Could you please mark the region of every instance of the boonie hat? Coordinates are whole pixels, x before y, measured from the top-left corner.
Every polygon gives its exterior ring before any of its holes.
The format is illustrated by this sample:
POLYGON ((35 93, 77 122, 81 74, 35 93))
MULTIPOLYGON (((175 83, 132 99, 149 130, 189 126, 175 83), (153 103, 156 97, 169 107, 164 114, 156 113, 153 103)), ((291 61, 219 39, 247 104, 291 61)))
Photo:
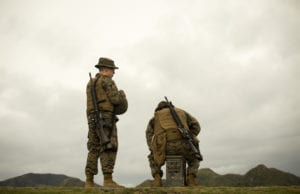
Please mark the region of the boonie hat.
POLYGON ((105 67, 113 69, 118 69, 118 67, 116 67, 113 60, 108 58, 100 57, 98 62, 99 63, 95 65, 96 68, 105 67))

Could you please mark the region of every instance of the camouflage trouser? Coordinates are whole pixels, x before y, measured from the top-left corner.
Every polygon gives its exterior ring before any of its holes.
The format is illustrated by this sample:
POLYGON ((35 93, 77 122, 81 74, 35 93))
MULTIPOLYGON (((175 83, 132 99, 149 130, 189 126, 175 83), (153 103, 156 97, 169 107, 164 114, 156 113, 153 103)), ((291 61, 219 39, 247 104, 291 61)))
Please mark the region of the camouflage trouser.
MULTIPOLYGON (((183 140, 176 140, 178 141, 167 142, 166 149, 166 155, 179 155, 183 156, 186 160, 188 165, 187 171, 187 175, 191 174, 195 176, 196 177, 198 169, 200 165, 200 161, 193 156, 193 153, 188 143, 183 140)), ((154 160, 153 155, 151 152, 148 156, 149 161, 152 175, 154 178, 155 174, 158 174, 163 175, 163 171, 161 170, 161 166, 157 165, 154 160)))
POLYGON ((117 129, 115 123, 110 126, 104 126, 104 131, 110 139, 113 146, 113 149, 109 150, 104 150, 101 148, 99 139, 95 130, 96 130, 94 124, 91 119, 92 118, 88 117, 89 130, 88 135, 88 140, 87 147, 89 152, 88 153, 86 165, 85 170, 85 174, 88 175, 94 175, 98 174, 98 160, 100 156, 100 162, 102 169, 102 173, 105 174, 112 174, 114 168, 116 157, 118 145, 117 134, 117 129))

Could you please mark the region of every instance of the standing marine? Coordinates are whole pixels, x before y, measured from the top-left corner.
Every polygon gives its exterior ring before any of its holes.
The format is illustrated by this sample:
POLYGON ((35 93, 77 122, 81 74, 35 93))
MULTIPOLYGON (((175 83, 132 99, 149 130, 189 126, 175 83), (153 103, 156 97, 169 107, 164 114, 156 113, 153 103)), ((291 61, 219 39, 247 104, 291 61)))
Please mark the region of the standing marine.
POLYGON ((100 70, 93 79, 91 76, 86 88, 87 104, 87 108, 86 110, 89 130, 88 131, 88 140, 87 144, 88 152, 87 160, 85 170, 86 178, 85 187, 94 187, 94 177, 98 172, 98 159, 100 158, 101 169, 104 177, 103 182, 103 187, 122 187, 113 180, 112 176, 118 148, 118 142, 116 122, 118 121, 117 115, 122 114, 127 111, 128 103, 124 91, 118 89, 115 83, 112 79, 117 68, 115 65, 114 61, 108 58, 100 58, 98 62, 99 63, 94 66, 100 70), (105 142, 102 142, 104 138, 105 142))
POLYGON ((185 111, 179 108, 175 107, 167 101, 161 101, 158 105, 155 110, 154 115, 150 120, 147 127, 146 132, 146 137, 147 143, 150 153, 148 156, 149 161, 152 175, 154 179, 153 186, 158 187, 162 186, 162 182, 161 177, 163 176, 163 172, 161 168, 165 163, 166 155, 180 155, 184 157, 188 164, 187 171, 187 186, 197 186, 196 179, 199 166, 202 159, 199 149, 199 141, 197 137, 201 129, 199 122, 195 118, 185 111), (170 105, 171 105, 177 116, 181 122, 182 128, 184 128, 191 139, 190 138, 191 142, 189 142, 183 136, 179 129, 178 125, 173 117, 170 109, 170 105), (191 148, 194 144, 194 150, 191 148), (191 143, 193 144, 191 147, 191 143))

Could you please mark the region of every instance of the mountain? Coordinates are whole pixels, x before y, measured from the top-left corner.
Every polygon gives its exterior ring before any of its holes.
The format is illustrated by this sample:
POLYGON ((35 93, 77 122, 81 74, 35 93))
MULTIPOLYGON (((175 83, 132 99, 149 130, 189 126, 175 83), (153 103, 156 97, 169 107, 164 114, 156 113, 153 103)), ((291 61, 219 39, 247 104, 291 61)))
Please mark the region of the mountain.
POLYGON ((211 170, 209 169, 202 169, 198 171, 197 181, 201 184, 207 186, 276 186, 283 186, 300 185, 300 178, 290 173, 284 172, 274 168, 269 168, 262 164, 261 164, 248 171, 245 175, 231 174, 219 175, 211 170))
POLYGON ((152 183, 152 182, 153 181, 148 179, 144 181, 135 187, 151 187, 152 183))
POLYGON ((50 186, 61 187, 73 187, 80 186, 80 187, 84 186, 84 182, 77 178, 69 177, 65 175, 53 174, 40 174, 28 173, 17 177, 8 179, 0 182, 0 186, 24 187, 39 187, 50 186))
POLYGON ((300 178, 290 173, 280 171, 280 170, 273 168, 268 168, 264 165, 258 165, 257 167, 252 169, 245 174, 244 179, 246 186, 267 186, 280 185, 285 186, 296 185, 300 185, 300 178))
MULTIPOLYGON (((212 170, 208 168, 205 168, 198 170, 197 177, 197 181, 200 185, 207 186, 227 186, 231 187, 244 186, 285 186, 300 185, 300 178, 290 173, 284 172, 274 168, 269 168, 261 164, 251 169, 244 175, 234 174, 230 174, 220 175, 216 173, 212 170)), ((151 186, 151 180, 146 180, 136 187, 147 187, 151 186)))
MULTIPOLYGON (((197 181, 200 185, 207 186, 285 186, 300 185, 300 178, 290 173, 281 171, 277 169, 273 168, 269 168, 261 164, 251 169, 244 175, 234 174, 229 174, 221 175, 208 168, 203 168, 198 171, 197 181)), ((5 180, 0 182, 0 186, 25 187, 52 187, 50 186, 59 187, 80 187, 84 186, 84 182, 77 178, 69 177, 65 175, 53 174, 41 174, 29 173, 17 177, 5 180)), ((147 187, 151 186, 151 180, 146 180, 136 187, 147 187)), ((163 180, 163 184, 165 184, 165 180, 163 180)))
POLYGON ((243 186, 243 175, 233 174, 220 175, 216 173, 212 170, 208 168, 203 168, 205 169, 200 169, 197 174, 197 183, 198 181, 201 185, 210 186, 243 186))

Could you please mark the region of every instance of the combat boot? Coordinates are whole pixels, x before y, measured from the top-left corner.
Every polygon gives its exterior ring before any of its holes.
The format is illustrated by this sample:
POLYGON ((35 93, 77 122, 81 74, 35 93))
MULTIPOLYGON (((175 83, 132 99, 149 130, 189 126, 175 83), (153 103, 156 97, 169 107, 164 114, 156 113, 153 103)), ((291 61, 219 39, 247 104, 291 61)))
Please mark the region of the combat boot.
POLYGON ((161 187, 162 186, 162 182, 161 177, 159 174, 155 174, 153 183, 152 184, 153 187, 161 187))
POLYGON ((95 187, 94 186, 94 181, 93 180, 94 176, 92 175, 87 175, 85 184, 85 188, 95 187))
POLYGON ((104 174, 104 178, 103 187, 116 188, 124 188, 124 186, 117 184, 114 180, 113 182, 112 175, 113 174, 104 174))
POLYGON ((193 174, 189 174, 187 178, 187 186, 192 186, 190 187, 197 186, 196 179, 195 181, 195 176, 193 174))

